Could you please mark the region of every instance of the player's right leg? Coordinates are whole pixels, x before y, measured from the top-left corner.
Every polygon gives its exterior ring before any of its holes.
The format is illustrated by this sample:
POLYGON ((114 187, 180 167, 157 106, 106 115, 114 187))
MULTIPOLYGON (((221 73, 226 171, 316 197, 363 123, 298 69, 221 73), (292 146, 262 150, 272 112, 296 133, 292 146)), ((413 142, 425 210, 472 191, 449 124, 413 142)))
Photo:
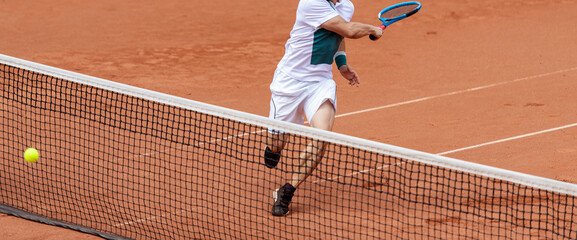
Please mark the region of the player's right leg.
MULTIPOLYGON (((301 183, 310 175, 320 162, 323 156, 326 143, 319 140, 312 140, 301 153, 299 163, 294 171, 291 184, 295 187, 298 188, 301 183)), ((333 128, 336 111, 331 101, 325 100, 319 107, 310 122, 311 127, 329 131, 333 128)))
MULTIPOLYGON (((271 211, 274 216, 286 216, 289 212, 289 206, 296 190, 299 186, 302 183, 308 178, 320 162, 323 156, 326 143, 319 140, 312 140, 301 153, 298 166, 296 166, 293 174, 291 183, 287 183, 273 193, 274 203, 271 211)), ((318 108, 310 122, 311 127, 319 128, 324 130, 331 131, 333 126, 336 113, 333 103, 326 99, 318 108)))
MULTIPOLYGON (((323 156, 326 143, 319 140, 312 140, 301 153, 298 166, 296 166, 293 174, 291 183, 287 183, 273 193, 274 203, 271 212, 274 216, 284 216, 288 214, 290 210, 289 207, 295 192, 299 185, 307 179, 320 162, 323 156)), ((332 130, 335 116, 335 110, 333 104, 327 99, 319 108, 310 122, 311 126, 317 128, 329 131, 332 130)))

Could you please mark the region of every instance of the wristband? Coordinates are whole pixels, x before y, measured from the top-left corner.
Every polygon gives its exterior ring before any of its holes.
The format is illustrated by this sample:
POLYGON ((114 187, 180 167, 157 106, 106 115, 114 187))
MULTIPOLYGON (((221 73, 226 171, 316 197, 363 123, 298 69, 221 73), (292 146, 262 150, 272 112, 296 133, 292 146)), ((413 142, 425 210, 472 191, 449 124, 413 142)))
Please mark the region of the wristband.
POLYGON ((346 53, 343 51, 338 51, 335 55, 335 62, 337 66, 337 67, 339 70, 341 66, 346 65, 347 65, 346 53))

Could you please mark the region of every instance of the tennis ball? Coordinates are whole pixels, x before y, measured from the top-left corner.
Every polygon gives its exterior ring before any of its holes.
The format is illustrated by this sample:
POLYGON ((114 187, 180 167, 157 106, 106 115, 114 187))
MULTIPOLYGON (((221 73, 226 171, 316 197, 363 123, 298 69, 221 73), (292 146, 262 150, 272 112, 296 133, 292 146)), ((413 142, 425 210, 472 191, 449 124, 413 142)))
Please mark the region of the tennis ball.
POLYGON ((24 157, 26 161, 32 163, 36 162, 39 157, 39 155, 38 151, 34 148, 27 148, 24 153, 24 157))

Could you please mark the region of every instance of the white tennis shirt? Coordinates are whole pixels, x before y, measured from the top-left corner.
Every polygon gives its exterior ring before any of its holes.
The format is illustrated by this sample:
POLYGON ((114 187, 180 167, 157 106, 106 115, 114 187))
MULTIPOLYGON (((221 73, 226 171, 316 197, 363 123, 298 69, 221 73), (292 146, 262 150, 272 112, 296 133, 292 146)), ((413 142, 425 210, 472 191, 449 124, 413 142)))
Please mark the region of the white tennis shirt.
POLYGON ((328 79, 332 79, 332 66, 334 55, 337 51, 343 37, 333 32, 320 28, 323 23, 339 15, 347 21, 351 21, 354 11, 354 4, 349 0, 340 0, 335 6, 329 0, 300 0, 296 14, 296 20, 285 47, 285 53, 278 65, 278 69, 292 78, 301 81, 319 81, 328 79))

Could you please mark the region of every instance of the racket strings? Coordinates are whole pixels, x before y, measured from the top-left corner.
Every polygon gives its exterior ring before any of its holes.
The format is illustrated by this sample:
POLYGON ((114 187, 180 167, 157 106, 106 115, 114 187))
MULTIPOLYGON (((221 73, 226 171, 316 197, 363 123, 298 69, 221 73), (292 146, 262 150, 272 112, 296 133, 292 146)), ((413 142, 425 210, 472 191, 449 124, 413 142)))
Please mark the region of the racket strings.
POLYGON ((408 5, 400 6, 389 10, 385 12, 383 12, 380 16, 380 18, 387 18, 385 19, 395 18, 411 12, 417 9, 418 5, 419 4, 410 4, 408 5))

